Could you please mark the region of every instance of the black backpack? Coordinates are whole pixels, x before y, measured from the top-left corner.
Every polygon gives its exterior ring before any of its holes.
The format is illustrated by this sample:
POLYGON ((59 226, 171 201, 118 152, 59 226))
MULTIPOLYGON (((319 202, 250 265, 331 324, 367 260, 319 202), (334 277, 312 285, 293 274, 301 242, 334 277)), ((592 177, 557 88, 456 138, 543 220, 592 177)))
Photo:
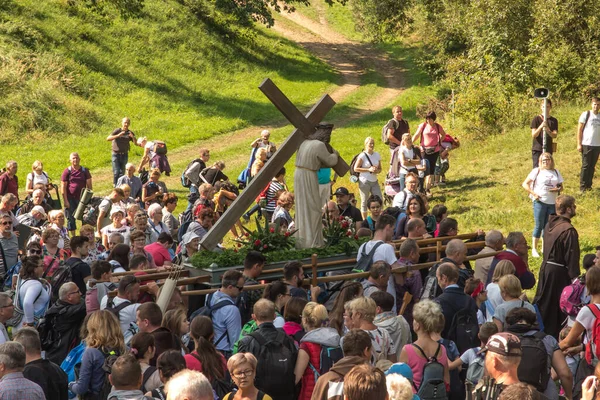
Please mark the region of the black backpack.
POLYGON ((438 284, 436 273, 437 269, 441 263, 436 263, 438 264, 433 265, 429 271, 424 283, 422 292, 420 296, 420 300, 432 300, 439 296, 442 292, 442 291, 438 284))
POLYGON ((190 209, 185 211, 179 215, 179 219, 180 225, 177 236, 178 236, 178 242, 182 242, 183 238, 183 237, 187 232, 189 226, 194 220, 193 213, 193 209, 190 209))
MULTIPOLYGON (((99 206, 105 198, 99 197, 92 197, 91 199, 85 206, 82 217, 82 224, 87 224, 96 227, 97 223, 97 219, 99 214, 99 206)), ((110 215, 110 208, 107 214, 110 215)))
POLYGON ((58 300, 59 296, 59 290, 61 286, 65 283, 73 281, 72 276, 72 269, 85 262, 81 260, 75 260, 75 262, 68 262, 75 259, 69 259, 63 264, 59 264, 59 266, 52 276, 51 285, 52 289, 51 296, 51 300, 52 304, 58 300))
POLYGON ((453 318, 449 329, 447 335, 450 340, 454 341, 461 355, 462 354, 472 348, 476 347, 480 342, 478 337, 479 329, 476 312, 470 305, 471 298, 467 296, 465 306, 456 313, 453 318))
POLYGON ((366 156, 370 164, 373 165, 367 153, 365 152, 361 152, 353 157, 350 164, 350 175, 355 177, 358 178, 360 174, 359 172, 355 171, 355 167, 358 159, 360 155, 364 153, 366 156))
MULTIPOLYGON (((191 315, 190 320, 191 321, 198 315, 209 317, 212 321, 212 316, 214 312, 228 305, 235 305, 231 300, 225 299, 222 300, 213 306, 209 306, 213 297, 214 293, 210 293, 207 298, 204 306, 197 310, 191 315)), ((219 337, 215 343, 214 342, 215 347, 229 334, 226 328, 225 332, 219 337)))
POLYGON ((131 305, 131 302, 127 301, 125 301, 121 303, 117 306, 115 306, 114 302, 114 298, 109 298, 107 302, 106 310, 110 312, 117 317, 117 318, 120 322, 120 311, 127 307, 127 306, 131 305))
POLYGON ((112 390, 112 384, 110 383, 109 376, 111 373, 113 365, 119 356, 119 354, 115 351, 107 351, 101 350, 105 358, 102 368, 103 372, 104 372, 103 383, 100 391, 97 395, 96 399, 106 399, 110 400, 109 395, 112 390))
POLYGON ((294 394, 295 380, 294 370, 297 356, 297 351, 292 342, 283 331, 278 330, 277 335, 274 340, 266 340, 258 330, 248 335, 253 338, 260 344, 260 350, 257 356, 256 387, 268 394, 274 399, 278 400, 283 399, 293 398, 294 394))
POLYGON ((550 362, 548 353, 542 339, 547 335, 543 332, 539 331, 532 335, 520 334, 516 334, 519 338, 521 342, 522 357, 517 372, 519 380, 535 387, 540 392, 544 392, 550 379, 549 368, 550 362))
POLYGON ((370 269, 373 263, 373 258, 376 251, 378 247, 385 243, 381 241, 374 244, 372 248, 367 255, 366 250, 366 243, 364 246, 361 253, 358 261, 352 272, 366 272, 370 271, 370 269))
POLYGON ((343 358, 343 352, 341 347, 325 346, 321 344, 320 357, 320 367, 318 370, 309 362, 309 367, 313 371, 316 382, 319 377, 324 374, 328 372, 335 363, 343 358))
POLYGON ((423 368, 421 384, 418 390, 417 394, 421 400, 443 400, 447 399, 447 395, 444 380, 444 366, 436 360, 441 351, 441 344, 438 343, 438 346, 434 356, 428 358, 427 356, 421 347, 413 343, 412 346, 418 350, 427 361, 423 368))

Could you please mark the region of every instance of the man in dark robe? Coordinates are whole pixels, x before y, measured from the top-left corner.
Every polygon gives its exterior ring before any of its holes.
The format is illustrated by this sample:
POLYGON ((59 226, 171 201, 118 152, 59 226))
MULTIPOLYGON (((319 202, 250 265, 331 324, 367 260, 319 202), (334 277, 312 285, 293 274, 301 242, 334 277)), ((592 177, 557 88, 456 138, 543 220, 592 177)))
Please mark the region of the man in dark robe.
POLYGON ((571 223, 571 219, 576 215, 575 199, 571 196, 561 195, 556 199, 556 214, 551 214, 543 234, 543 262, 540 270, 537 290, 534 302, 539 308, 544 325, 544 332, 557 338, 566 315, 560 311, 559 302, 562 291, 571 281, 580 274, 579 266, 580 252, 578 237, 578 233, 571 223))

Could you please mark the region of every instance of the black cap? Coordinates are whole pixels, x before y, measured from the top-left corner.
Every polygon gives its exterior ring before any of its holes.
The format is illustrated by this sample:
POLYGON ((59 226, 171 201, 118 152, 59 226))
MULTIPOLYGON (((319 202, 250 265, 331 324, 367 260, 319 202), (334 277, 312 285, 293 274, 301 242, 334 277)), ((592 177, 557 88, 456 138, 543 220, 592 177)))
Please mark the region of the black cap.
POLYGON ((350 194, 347 188, 343 187, 339 187, 335 192, 334 195, 338 196, 339 195, 348 195, 350 194))

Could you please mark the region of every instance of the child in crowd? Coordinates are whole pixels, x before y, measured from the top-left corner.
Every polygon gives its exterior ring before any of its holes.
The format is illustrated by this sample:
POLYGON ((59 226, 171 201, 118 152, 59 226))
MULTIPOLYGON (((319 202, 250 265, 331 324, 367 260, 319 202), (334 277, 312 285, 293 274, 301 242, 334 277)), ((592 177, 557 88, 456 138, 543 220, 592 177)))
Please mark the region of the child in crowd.
MULTIPOLYGON (((568 366, 571 371, 574 377, 581 357, 580 354, 583 349, 581 339, 577 339, 572 347, 568 349, 565 355, 565 358, 568 366)), ((559 334, 559 340, 561 341, 565 339, 568 335, 571 330, 571 326, 565 326, 559 334)), ((557 380, 558 378, 554 370, 552 370, 552 379, 557 380)))
POLYGON ((480 326, 480 330, 478 336, 481 342, 480 346, 468 350, 455 360, 449 363, 449 369, 454 370, 460 368, 464 364, 468 365, 467 372, 467 379, 475 386, 482 376, 485 368, 484 363, 485 354, 479 354, 480 350, 487 345, 488 339, 494 334, 498 333, 498 329, 495 323, 491 322, 487 322, 480 326), (479 364, 480 373, 470 374, 469 371, 474 371, 478 366, 473 364, 479 364))
POLYGON ((486 303, 487 297, 487 292, 483 283, 480 279, 473 278, 469 278, 465 284, 465 293, 471 296, 475 300, 478 309, 477 314, 477 319, 480 326, 486 322, 484 314, 482 310, 482 305, 486 303))

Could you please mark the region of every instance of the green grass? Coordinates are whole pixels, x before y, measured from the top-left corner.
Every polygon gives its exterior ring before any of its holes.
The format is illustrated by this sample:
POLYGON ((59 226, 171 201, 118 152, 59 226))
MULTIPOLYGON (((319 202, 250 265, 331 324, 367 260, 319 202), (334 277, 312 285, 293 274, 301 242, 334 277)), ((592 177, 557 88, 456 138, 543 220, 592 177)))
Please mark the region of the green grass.
MULTIPOLYGON (((207 27, 176 1, 149 0, 145 2, 145 17, 122 20, 118 15, 100 16, 84 8, 69 8, 58 0, 40 2, 26 0, 0 11, 0 38, 0 52, 3 56, 0 71, 0 123, 2 127, 0 159, 16 158, 22 166, 18 176, 23 181, 34 159, 42 160, 51 176, 56 178, 67 162, 70 151, 79 151, 84 164, 92 170, 110 165, 110 144, 104 140, 126 114, 131 118, 133 131, 138 135, 165 140, 173 148, 237 129, 282 119, 280 114, 256 87, 268 76, 300 107, 307 108, 322 94, 339 84, 338 74, 304 50, 260 27, 253 38, 228 40, 207 27)), ((129 158, 138 160, 142 149, 135 149, 129 158)))

